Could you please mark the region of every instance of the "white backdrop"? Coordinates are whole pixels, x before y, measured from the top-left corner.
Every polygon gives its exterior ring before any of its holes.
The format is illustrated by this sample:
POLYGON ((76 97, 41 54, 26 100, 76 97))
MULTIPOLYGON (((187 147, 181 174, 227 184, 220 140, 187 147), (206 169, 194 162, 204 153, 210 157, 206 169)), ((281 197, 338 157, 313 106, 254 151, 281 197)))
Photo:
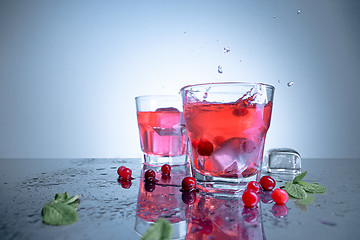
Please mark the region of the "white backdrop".
POLYGON ((264 82, 276 86, 272 123, 267 137, 266 148, 279 147, 290 147, 299 151, 302 156, 307 158, 360 157, 359 139, 360 133, 359 119, 360 111, 358 96, 360 70, 359 25, 360 1, 326 0, 220 1, 49 1, 45 0, 27 1, 2 0, 0 4, 0 157, 141 157, 135 110, 135 96, 146 94, 176 94, 183 85, 207 82, 228 81, 264 82), (218 64, 222 66, 223 74, 217 72, 218 64), (286 86, 289 81, 294 81, 293 87, 286 86), (224 53, 224 47, 230 48, 230 52, 224 53))

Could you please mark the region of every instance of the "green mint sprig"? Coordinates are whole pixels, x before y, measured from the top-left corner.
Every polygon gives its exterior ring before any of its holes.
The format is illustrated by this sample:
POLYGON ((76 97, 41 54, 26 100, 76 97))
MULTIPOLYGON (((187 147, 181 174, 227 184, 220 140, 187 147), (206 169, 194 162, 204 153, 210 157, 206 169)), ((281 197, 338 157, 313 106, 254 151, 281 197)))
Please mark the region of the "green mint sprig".
POLYGON ((308 171, 303 172, 297 176, 296 176, 292 182, 286 182, 284 188, 287 193, 292 197, 299 199, 305 199, 308 197, 308 193, 325 193, 326 191, 326 187, 316 183, 306 183, 302 181, 305 176, 306 176, 307 172, 308 171))
POLYGON ((74 223, 78 220, 77 208, 79 203, 79 199, 78 198, 82 195, 69 196, 67 192, 63 193, 57 193, 54 200, 46 204, 45 205, 42 210, 42 218, 44 223, 50 225, 58 226, 59 225, 66 225, 74 223))
POLYGON ((160 240, 169 240, 172 238, 173 232, 173 228, 170 222, 167 220, 163 218, 160 218, 151 226, 143 236, 141 239, 142 240, 151 240, 155 239, 160 240))

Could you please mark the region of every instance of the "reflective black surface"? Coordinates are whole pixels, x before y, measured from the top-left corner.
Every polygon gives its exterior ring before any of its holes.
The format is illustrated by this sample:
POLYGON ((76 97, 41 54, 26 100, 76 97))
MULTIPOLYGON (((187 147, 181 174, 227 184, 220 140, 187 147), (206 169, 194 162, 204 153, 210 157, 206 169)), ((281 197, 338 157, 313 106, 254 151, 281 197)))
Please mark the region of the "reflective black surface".
MULTIPOLYGON (((261 201, 257 209, 250 210, 243 207, 241 198, 226 198, 203 195, 199 193, 193 194, 183 194, 180 190, 181 180, 188 170, 184 167, 174 168, 170 178, 163 177, 157 168, 157 184, 146 184, 141 176, 146 169, 141 163, 141 159, 1 159, 0 178, 0 239, 140 239, 141 235, 154 220, 161 216, 167 218, 172 222, 177 237, 191 239, 273 239, 357 239, 360 234, 358 219, 360 215, 360 208, 358 202, 360 195, 360 159, 303 159, 303 170, 309 170, 304 182, 317 182, 327 187, 327 194, 314 194, 315 201, 308 205, 303 205, 291 198, 285 207, 276 206, 271 201, 271 193, 261 194, 261 201), (48 202, 53 199, 56 193, 66 191, 71 195, 82 194, 78 210, 79 221, 72 225, 55 227, 43 224, 41 218, 41 208, 48 202), (126 184, 118 182, 116 170, 121 164, 133 170, 134 179, 126 184)), ((292 177, 272 175, 277 181, 277 187, 281 186, 292 177)))

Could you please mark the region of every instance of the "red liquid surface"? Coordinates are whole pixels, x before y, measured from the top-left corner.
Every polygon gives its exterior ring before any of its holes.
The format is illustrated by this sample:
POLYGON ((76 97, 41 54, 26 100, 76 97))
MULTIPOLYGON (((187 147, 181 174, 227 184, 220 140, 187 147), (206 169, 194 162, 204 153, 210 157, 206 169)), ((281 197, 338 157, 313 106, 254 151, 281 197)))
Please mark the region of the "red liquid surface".
POLYGON ((190 140, 192 144, 193 164, 196 170, 202 174, 217 177, 235 178, 248 177, 254 175, 259 169, 260 162, 262 158, 265 139, 266 134, 270 124, 272 105, 272 101, 265 105, 240 103, 205 103, 197 102, 195 103, 189 103, 184 106, 184 111, 187 128, 190 140))
POLYGON ((177 156, 185 154, 186 134, 185 126, 183 118, 182 113, 176 110, 170 109, 166 110, 159 110, 155 111, 141 112, 137 112, 138 123, 140 136, 141 146, 144 153, 148 155, 152 155, 164 157, 170 157, 177 156))

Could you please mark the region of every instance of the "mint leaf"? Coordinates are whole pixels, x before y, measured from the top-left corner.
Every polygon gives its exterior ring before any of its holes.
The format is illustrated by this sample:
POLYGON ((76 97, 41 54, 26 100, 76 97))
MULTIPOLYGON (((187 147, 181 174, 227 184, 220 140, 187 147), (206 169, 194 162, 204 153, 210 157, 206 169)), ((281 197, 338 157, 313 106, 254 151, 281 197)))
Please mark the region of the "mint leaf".
POLYGON ((307 171, 305 171, 301 173, 294 178, 293 182, 294 184, 298 183, 304 178, 307 173, 307 171))
POLYGON ((307 193, 306 192, 301 185, 292 183, 291 182, 287 182, 285 185, 285 191, 291 196, 295 198, 302 199, 307 197, 307 193))
POLYGON ((326 191, 326 187, 323 186, 315 183, 309 183, 311 184, 307 184, 304 186, 303 187, 306 192, 313 193, 325 193, 326 191))
POLYGON ((173 232, 173 228, 171 224, 168 220, 164 219, 158 219, 147 231, 143 236, 141 239, 142 240, 155 240, 153 239, 160 240, 170 240, 172 237, 173 232))
POLYGON ((66 191, 64 194, 58 192, 55 196, 55 199, 44 206, 42 210, 42 214, 43 222, 50 225, 66 225, 71 224, 77 221, 78 217, 76 209, 77 209, 79 202, 78 198, 82 195, 69 196, 66 191))
POLYGON ((45 205, 42 211, 43 222, 50 225, 66 225, 71 224, 77 221, 78 217, 77 212, 75 208, 66 204, 60 203, 52 203, 54 204, 49 204, 45 205))

